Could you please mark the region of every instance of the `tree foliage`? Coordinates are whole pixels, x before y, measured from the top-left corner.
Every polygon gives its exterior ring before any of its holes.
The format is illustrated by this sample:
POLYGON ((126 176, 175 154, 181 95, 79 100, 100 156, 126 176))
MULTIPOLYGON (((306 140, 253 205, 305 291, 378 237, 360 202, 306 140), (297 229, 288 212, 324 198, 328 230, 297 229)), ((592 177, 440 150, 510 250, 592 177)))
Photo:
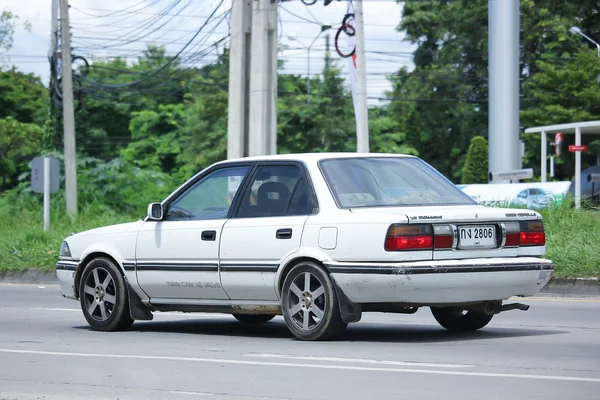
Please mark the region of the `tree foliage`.
POLYGON ((19 173, 25 169, 33 157, 40 154, 42 147, 44 131, 41 127, 35 124, 27 123, 22 123, 11 117, 0 119, 0 189, 5 190, 10 187, 16 185, 19 173))
POLYGON ((465 163, 462 172, 462 183, 467 184, 488 183, 488 144, 486 139, 481 136, 474 136, 471 140, 465 159, 465 163))

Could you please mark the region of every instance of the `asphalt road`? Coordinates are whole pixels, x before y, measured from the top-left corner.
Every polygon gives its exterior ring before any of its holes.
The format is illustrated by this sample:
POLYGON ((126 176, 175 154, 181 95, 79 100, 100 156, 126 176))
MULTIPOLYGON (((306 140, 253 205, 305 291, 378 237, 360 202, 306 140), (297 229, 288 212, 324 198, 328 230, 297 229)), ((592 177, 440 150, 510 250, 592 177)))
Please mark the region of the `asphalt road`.
POLYGON ((61 298, 58 286, 0 285, 0 399, 176 399, 389 399, 545 399, 600 399, 600 299, 530 299, 524 302, 532 306, 528 312, 513 311, 500 314, 482 331, 466 334, 452 334, 439 327, 426 308, 413 315, 365 314, 361 323, 351 325, 339 341, 311 343, 293 340, 280 317, 261 327, 246 326, 227 315, 162 313, 153 322, 136 322, 130 332, 104 333, 90 331, 76 302, 61 298))

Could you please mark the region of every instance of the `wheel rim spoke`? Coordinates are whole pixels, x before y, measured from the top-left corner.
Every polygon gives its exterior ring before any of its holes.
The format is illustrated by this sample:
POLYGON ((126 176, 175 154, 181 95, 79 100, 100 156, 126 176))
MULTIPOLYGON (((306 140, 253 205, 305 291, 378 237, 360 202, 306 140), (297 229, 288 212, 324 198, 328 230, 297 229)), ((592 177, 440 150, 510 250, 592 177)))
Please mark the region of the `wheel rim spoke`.
POLYGON ((304 309, 303 311, 303 315, 302 328, 306 330, 310 329, 309 328, 310 312, 308 309, 304 309))
POLYGON ((324 311, 323 311, 315 305, 313 305, 310 311, 312 311, 315 315, 315 316, 321 320, 322 319, 324 315, 324 311))
POLYGON ((116 303, 116 296, 114 295, 109 294, 105 294, 104 297, 104 301, 109 303, 113 305, 117 304, 116 303))
POLYGON ((104 303, 100 303, 99 306, 101 313, 102 320, 105 320, 107 317, 107 312, 106 307, 104 303))
POLYGON ((309 272, 305 272, 304 277, 304 291, 310 291, 310 281, 311 275, 309 272))
POLYGON ((295 295, 299 297, 297 298, 301 298, 302 294, 302 292, 298 286, 294 283, 292 283, 290 288, 295 295))
POLYGON ((87 285, 88 284, 84 285, 84 293, 94 296, 95 294, 95 290, 94 288, 89 286, 87 285))
POLYGON ((103 283, 102 282, 102 287, 106 290, 111 282, 112 282, 112 276, 108 273, 103 283))
POLYGON ((98 303, 94 300, 93 300, 88 307, 88 312, 90 316, 93 316, 93 314, 95 310, 98 305, 98 303))
POLYGON ((94 286, 97 287, 100 283, 99 275, 98 274, 98 270, 96 269, 94 269, 93 272, 94 286))
POLYGON ((319 297, 325 293, 324 287, 323 286, 319 286, 312 294, 313 301, 317 299, 319 297))
POLYGON ((303 304, 299 303, 295 305, 289 310, 289 315, 292 317, 296 315, 301 309, 303 304))

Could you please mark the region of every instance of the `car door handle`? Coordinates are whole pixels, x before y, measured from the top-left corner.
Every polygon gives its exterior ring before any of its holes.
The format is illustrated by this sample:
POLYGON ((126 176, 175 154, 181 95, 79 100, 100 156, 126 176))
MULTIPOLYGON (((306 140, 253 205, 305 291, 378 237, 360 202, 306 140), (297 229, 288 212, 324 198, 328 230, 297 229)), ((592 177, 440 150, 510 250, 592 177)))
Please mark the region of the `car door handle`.
POLYGON ((284 228, 286 229, 278 229, 276 232, 276 238, 279 239, 291 239, 292 237, 292 229, 288 228, 284 228))
POLYGON ((204 241, 215 241, 216 239, 216 231, 212 230, 210 231, 203 231, 201 235, 201 239, 204 241))

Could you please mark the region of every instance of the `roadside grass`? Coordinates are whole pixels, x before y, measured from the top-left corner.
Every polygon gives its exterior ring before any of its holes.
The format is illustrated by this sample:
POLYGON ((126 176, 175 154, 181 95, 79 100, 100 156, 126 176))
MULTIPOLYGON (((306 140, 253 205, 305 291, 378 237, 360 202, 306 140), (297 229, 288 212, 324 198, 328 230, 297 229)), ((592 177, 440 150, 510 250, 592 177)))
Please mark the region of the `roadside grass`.
MULTIPOLYGON (((0 270, 20 270, 34 268, 50 270, 54 269, 61 243, 70 233, 79 232, 97 227, 138 220, 141 216, 119 214, 100 204, 93 204, 80 210, 78 217, 74 221, 64 210, 64 204, 53 204, 51 215, 51 226, 48 232, 43 232, 43 209, 36 203, 9 204, 7 200, 0 197, 0 270)), ((554 275, 560 277, 600 277, 600 214, 599 210, 572 209, 567 207, 562 207, 558 209, 542 211, 546 228, 547 246, 547 257, 555 262, 556 267, 554 275)))
POLYGON ((555 265, 555 276, 564 277, 600 277, 600 209, 573 209, 565 207, 553 210, 545 210, 541 212, 544 219, 547 240, 546 251, 546 257, 554 261, 555 265))
POLYGON ((62 242, 69 234, 103 226, 125 222, 134 221, 140 217, 131 216, 115 213, 100 205, 93 204, 80 210, 78 217, 73 220, 64 210, 64 205, 53 204, 51 212, 50 230, 46 232, 43 229, 43 210, 39 205, 33 202, 27 204, 9 205, 6 199, 0 199, 0 270, 21 270, 33 268, 53 270, 58 259, 58 253, 62 242))

